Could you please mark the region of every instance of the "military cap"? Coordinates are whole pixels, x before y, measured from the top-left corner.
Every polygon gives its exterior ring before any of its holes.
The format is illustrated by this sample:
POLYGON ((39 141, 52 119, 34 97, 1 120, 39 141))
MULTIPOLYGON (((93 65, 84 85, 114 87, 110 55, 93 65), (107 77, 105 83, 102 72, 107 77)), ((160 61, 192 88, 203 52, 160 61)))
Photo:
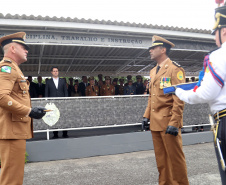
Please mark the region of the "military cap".
POLYGON ((120 78, 122 79, 119 79, 120 82, 124 82, 124 79, 120 78))
POLYGON ((150 49, 148 50, 152 49, 157 46, 162 46, 170 49, 171 48, 176 46, 171 42, 159 36, 154 35, 152 38, 152 46, 148 48, 150 49))
POLYGON ((20 44, 24 46, 26 50, 29 50, 29 46, 27 45, 26 45, 25 41, 26 33, 24 32, 18 32, 16 33, 4 36, 0 38, 0 45, 3 47, 8 44, 10 43, 14 43, 12 42, 20 44))
POLYGON ((119 79, 115 78, 114 77, 113 82, 117 82, 118 80, 119 79))
POLYGON ((94 77, 92 76, 90 76, 88 80, 91 81, 89 80, 94 80, 94 77))
POLYGON ((110 76, 105 76, 105 80, 110 80, 110 76))
POLYGON ((133 76, 129 75, 128 74, 127 79, 132 79, 132 77, 133 76))
POLYGON ((128 84, 129 82, 133 83, 133 81, 132 80, 128 80, 128 84))
POLYGON ((102 74, 98 74, 98 77, 102 77, 103 75, 102 74))
POLYGON ((226 6, 221 6, 223 7, 219 7, 215 9, 215 24, 213 28, 213 30, 211 34, 214 35, 217 30, 221 28, 226 27, 226 6))
POLYGON ((141 79, 142 78, 141 75, 137 75, 136 78, 137 79, 141 79))

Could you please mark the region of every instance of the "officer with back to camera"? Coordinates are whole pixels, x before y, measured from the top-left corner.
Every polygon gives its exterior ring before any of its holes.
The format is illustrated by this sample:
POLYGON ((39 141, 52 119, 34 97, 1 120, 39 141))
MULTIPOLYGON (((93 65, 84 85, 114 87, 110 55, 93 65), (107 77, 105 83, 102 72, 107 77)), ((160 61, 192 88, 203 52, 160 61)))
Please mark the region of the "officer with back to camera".
MULTIPOLYGON (((205 56, 204 61, 203 67, 203 71, 201 71, 199 81, 197 86, 192 90, 187 91, 180 89, 182 88, 177 88, 175 92, 178 97, 182 100, 190 104, 204 103, 208 103, 210 107, 211 111, 214 116, 215 121, 219 123, 218 129, 216 130, 219 141, 220 146, 223 157, 223 161, 225 162, 226 156, 226 84, 225 86, 226 78, 226 5, 215 9, 215 25, 212 34, 215 35, 215 39, 216 45, 220 48, 216 50, 205 56)), ((220 154, 217 146, 215 147, 218 164, 220 172, 222 184, 226 184, 226 175, 225 168, 223 171, 221 164, 220 158, 220 154)))

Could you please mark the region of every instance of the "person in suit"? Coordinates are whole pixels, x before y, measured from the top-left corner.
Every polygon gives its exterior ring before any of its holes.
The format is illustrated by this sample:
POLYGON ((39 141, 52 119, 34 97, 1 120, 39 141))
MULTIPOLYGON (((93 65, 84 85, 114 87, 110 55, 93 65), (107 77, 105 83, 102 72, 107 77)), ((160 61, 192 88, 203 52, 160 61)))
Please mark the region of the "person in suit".
POLYGON ((37 88, 35 83, 33 82, 32 81, 32 76, 28 76, 27 80, 28 80, 30 84, 29 89, 30 97, 33 98, 37 98, 38 97, 37 92, 37 88))
MULTIPOLYGON (((52 78, 46 81, 45 92, 45 97, 68 97, 68 93, 66 83, 64 79, 60 78, 59 77, 59 72, 58 67, 52 67, 51 71, 52 77, 52 78)), ((54 131, 53 134, 55 135, 51 138, 55 139, 58 138, 58 131, 54 131)), ((66 138, 68 137, 67 131, 63 131, 63 137, 66 138)))
POLYGON ((149 49, 151 60, 157 61, 157 65, 150 71, 149 97, 147 107, 143 116, 143 120, 142 124, 143 128, 147 125, 150 119, 150 128, 152 136, 158 171, 159 171, 159 184, 180 184, 187 185, 189 184, 187 174, 187 170, 185 158, 182 147, 181 127, 183 126, 183 115, 184 103, 177 96, 170 94, 164 95, 163 91, 163 87, 167 87, 173 85, 185 82, 185 74, 184 70, 180 65, 176 63, 171 61, 168 56, 171 47, 175 47, 173 43, 161 37, 154 35, 152 38, 152 45, 149 49))
POLYGON ((38 76, 38 82, 36 86, 37 96, 40 98, 45 97, 45 84, 42 83, 42 76, 38 76))
POLYGON ((119 95, 124 95, 124 79, 119 79, 119 87, 118 85, 119 89, 119 95))
POLYGON ((142 79, 141 75, 138 75, 136 76, 137 82, 133 83, 133 87, 134 85, 136 89, 136 94, 143 94, 143 86, 142 79))
POLYGON ((74 87, 73 80, 74 82, 73 78, 69 78, 68 92, 68 95, 69 97, 73 95, 71 95, 73 90, 74 90, 74 87))
POLYGON ((119 95, 119 90, 118 79, 116 78, 114 78, 112 84, 115 88, 115 95, 119 95))
POLYGON ((33 137, 33 122, 32 118, 41 119, 45 114, 45 107, 35 107, 31 108, 31 102, 29 92, 29 82, 25 78, 22 72, 19 67, 19 65, 27 61, 27 56, 29 48, 24 41, 26 33, 24 32, 19 32, 13 34, 4 36, 0 38, 0 44, 2 47, 4 53, 4 57, 0 63, 0 129, 0 154, 1 164, 0 185, 22 185, 23 183, 24 170, 26 146, 26 139, 29 139, 33 137))
POLYGON ((79 83, 79 91, 80 91, 82 96, 86 96, 85 91, 86 87, 90 84, 88 84, 87 76, 82 76, 82 82, 79 83))

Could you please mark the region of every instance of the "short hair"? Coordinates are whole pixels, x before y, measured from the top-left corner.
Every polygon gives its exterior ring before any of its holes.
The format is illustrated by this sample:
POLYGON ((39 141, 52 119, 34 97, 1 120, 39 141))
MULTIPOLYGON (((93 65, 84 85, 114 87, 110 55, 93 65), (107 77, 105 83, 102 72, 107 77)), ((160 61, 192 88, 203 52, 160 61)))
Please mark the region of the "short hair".
POLYGON ((166 50, 166 55, 169 56, 170 50, 170 48, 169 47, 161 46, 159 47, 167 49, 166 50))
POLYGON ((54 66, 50 68, 52 69, 51 70, 52 72, 54 68, 58 69, 59 71, 58 67, 54 66))

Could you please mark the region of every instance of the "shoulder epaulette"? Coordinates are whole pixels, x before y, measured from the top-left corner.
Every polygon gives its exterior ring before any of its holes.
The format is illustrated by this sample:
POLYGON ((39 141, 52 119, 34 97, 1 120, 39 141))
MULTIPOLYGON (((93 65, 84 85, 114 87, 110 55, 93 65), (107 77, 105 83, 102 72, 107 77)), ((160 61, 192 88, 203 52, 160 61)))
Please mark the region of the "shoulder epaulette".
POLYGON ((12 61, 7 59, 5 59, 4 62, 7 62, 12 63, 12 61))
POLYGON ((171 62, 178 67, 180 67, 182 66, 174 61, 171 62))

